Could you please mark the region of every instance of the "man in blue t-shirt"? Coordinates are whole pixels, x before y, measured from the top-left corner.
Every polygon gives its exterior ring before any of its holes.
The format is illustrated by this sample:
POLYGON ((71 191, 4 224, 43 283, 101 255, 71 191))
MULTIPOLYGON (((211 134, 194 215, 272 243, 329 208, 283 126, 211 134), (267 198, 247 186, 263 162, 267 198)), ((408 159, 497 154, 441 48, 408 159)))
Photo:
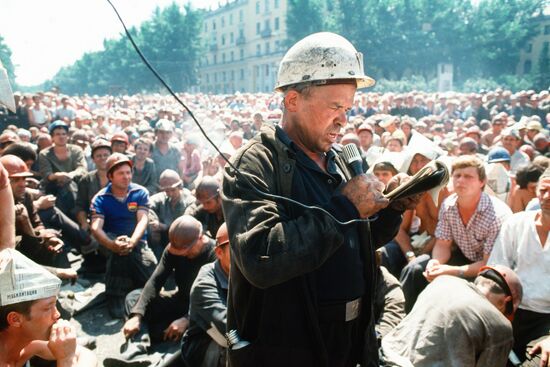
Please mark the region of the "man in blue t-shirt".
POLYGON ((146 242, 146 230, 148 223, 149 194, 145 188, 132 182, 132 161, 122 153, 113 153, 107 160, 107 177, 110 181, 108 185, 97 193, 91 203, 92 222, 91 226, 92 234, 109 252, 105 277, 107 299, 109 312, 113 318, 124 318, 124 300, 126 295, 134 289, 143 287, 154 271, 156 264, 156 258, 146 242))

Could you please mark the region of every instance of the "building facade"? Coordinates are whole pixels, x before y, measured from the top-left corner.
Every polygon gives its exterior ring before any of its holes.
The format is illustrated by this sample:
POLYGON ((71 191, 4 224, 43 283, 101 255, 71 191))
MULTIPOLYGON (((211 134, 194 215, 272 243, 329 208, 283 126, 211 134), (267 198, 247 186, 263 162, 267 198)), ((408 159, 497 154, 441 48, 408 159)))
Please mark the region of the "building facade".
POLYGON ((527 44, 525 48, 521 50, 519 62, 517 66, 516 73, 519 75, 529 74, 536 69, 541 58, 541 52, 550 52, 550 15, 545 15, 536 19, 538 25, 538 29, 536 35, 527 44))
POLYGON ((204 93, 229 94, 237 92, 271 92, 274 88, 279 63, 285 53, 287 0, 235 0, 205 14, 202 33, 202 38, 205 43, 205 52, 199 64, 199 90, 204 93))

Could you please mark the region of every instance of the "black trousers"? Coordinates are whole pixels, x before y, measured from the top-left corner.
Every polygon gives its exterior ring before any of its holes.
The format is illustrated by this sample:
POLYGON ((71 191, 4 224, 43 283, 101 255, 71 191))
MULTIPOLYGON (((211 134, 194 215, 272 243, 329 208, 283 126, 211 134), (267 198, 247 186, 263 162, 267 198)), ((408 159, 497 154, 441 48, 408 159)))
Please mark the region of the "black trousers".
POLYGON ((518 308, 513 321, 514 345, 514 351, 520 360, 525 360, 527 356, 526 353, 527 346, 531 347, 534 346, 535 342, 542 338, 549 337, 550 335, 550 314, 539 313, 518 308))

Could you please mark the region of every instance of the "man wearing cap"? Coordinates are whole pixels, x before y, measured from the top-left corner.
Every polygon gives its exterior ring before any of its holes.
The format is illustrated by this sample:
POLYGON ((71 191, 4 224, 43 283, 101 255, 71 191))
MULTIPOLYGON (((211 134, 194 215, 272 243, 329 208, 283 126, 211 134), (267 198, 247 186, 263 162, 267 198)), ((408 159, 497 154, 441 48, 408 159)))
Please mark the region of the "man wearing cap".
POLYGON ((528 141, 528 142, 532 144, 534 137, 542 131, 542 124, 538 121, 534 119, 532 119, 527 123, 526 128, 527 129, 526 134, 528 141))
MULTIPOLYGON (((532 358, 525 353, 527 347, 528 352, 538 353, 538 348, 532 349, 537 342, 541 342, 542 352, 541 358, 547 361, 542 366, 547 366, 550 354, 550 254, 549 250, 550 242, 550 169, 546 169, 537 185, 537 196, 541 204, 540 209, 520 212, 510 217, 503 225, 488 262, 490 264, 496 263, 511 267, 521 279, 524 289, 524 296, 513 321, 514 331, 514 350, 521 361, 532 358)), ((531 366, 539 366, 539 363, 527 363, 531 366)))
POLYGON ((192 216, 201 222, 207 234, 213 237, 221 225, 224 221, 224 214, 222 210, 222 199, 220 193, 220 183, 217 178, 210 176, 204 176, 195 191, 197 201, 185 210, 185 214, 192 216))
POLYGON ((188 365, 210 367, 225 366, 227 342, 224 336, 226 330, 227 314, 227 300, 230 264, 230 253, 229 238, 225 222, 217 231, 215 249, 216 261, 202 266, 193 284, 190 294, 189 317, 189 327, 183 337, 182 342, 182 356, 188 365))
POLYGON ((352 107, 356 89, 373 85, 374 81, 364 74, 362 56, 348 40, 336 34, 324 32, 307 36, 289 49, 281 61, 275 90, 283 93, 284 110, 280 127, 266 126, 247 146, 231 158, 240 175, 227 165, 223 182, 223 209, 231 244, 231 266, 227 322, 230 366, 354 366, 359 363, 363 366, 377 365, 377 356, 365 352, 365 335, 375 341, 372 308, 376 278, 374 247, 390 240, 395 234, 400 223, 402 210, 395 207, 384 209, 390 203, 382 196, 383 184, 371 175, 361 174, 354 177, 345 162, 332 147, 347 122, 347 111, 352 107), (276 194, 325 209, 307 209, 282 199, 258 193, 256 189, 269 194, 276 194), (342 225, 337 222, 370 217, 376 213, 378 217, 368 228, 366 223, 342 225))
POLYGON ((127 154, 127 150, 129 145, 128 135, 124 132, 116 132, 118 133, 113 134, 111 138, 111 147, 112 151, 118 153, 127 154))
POLYGON ((152 237, 151 246, 159 259, 168 241, 168 230, 174 220, 184 214, 186 208, 195 202, 195 198, 188 189, 183 187, 183 183, 177 172, 167 169, 160 176, 160 192, 152 196, 150 200, 151 202, 149 216, 150 239, 152 237))
POLYGON ((68 144, 68 125, 62 121, 58 120, 50 124, 49 131, 54 145, 43 150, 39 153, 38 162, 41 176, 45 186, 45 193, 56 195, 58 207, 67 215, 73 219, 75 215, 74 208, 77 190, 77 184, 80 179, 87 171, 87 163, 82 149, 76 145, 68 144))
POLYGON ((195 218, 185 215, 176 219, 169 228, 169 238, 170 242, 163 252, 160 261, 153 274, 142 289, 135 290, 126 296, 125 311, 127 318, 122 330, 126 338, 130 339, 131 347, 122 355, 122 359, 128 361, 140 354, 145 353, 148 346, 148 341, 158 342, 164 340, 178 341, 189 325, 189 300, 191 287, 198 273, 202 266, 215 260, 214 247, 214 241, 205 235, 201 224, 195 218), (177 287, 176 291, 168 292, 161 290, 168 278, 173 273, 177 287))
POLYGON ((109 312, 113 318, 123 318, 124 297, 134 289, 142 287, 152 274, 156 263, 156 258, 147 244, 146 235, 148 220, 149 195, 145 188, 131 182, 132 174, 132 164, 130 159, 122 153, 113 153, 107 160, 107 177, 110 181, 105 188, 101 189, 92 200, 90 209, 92 217, 91 230, 93 235, 101 245, 110 250, 105 277, 106 290, 109 312))
POLYGON ((505 366, 513 343, 511 319, 522 298, 522 286, 518 277, 511 269, 500 265, 482 268, 473 283, 454 277, 446 275, 439 277, 430 284, 419 297, 411 312, 387 335, 382 340, 382 349, 384 366, 393 367, 473 366, 505 366))
POLYGON ((0 366, 23 366, 33 355, 49 360, 55 360, 58 367, 81 366, 95 366, 97 362, 94 354, 86 349, 76 345, 76 333, 73 326, 67 321, 59 319, 60 315, 56 306, 56 300, 61 284, 59 279, 15 250, 11 249, 0 250, 0 366))
POLYGON ((502 145, 509 153, 511 158, 510 163, 510 173, 515 176, 518 169, 529 164, 530 160, 528 156, 524 153, 519 150, 519 146, 521 142, 521 138, 518 131, 512 128, 507 128, 502 131, 501 135, 501 139, 502 145))
POLYGON ((175 128, 173 123, 166 119, 160 119, 155 126, 155 136, 156 138, 153 147, 152 154, 152 158, 156 166, 157 172, 162 172, 167 169, 171 169, 178 172, 178 168, 181 158, 180 150, 175 146, 170 143, 175 128))
POLYGON ((499 113, 493 117, 492 122, 491 129, 490 129, 482 134, 481 143, 490 148, 493 144, 498 142, 500 138, 499 137, 501 132, 506 124, 506 113, 499 113))

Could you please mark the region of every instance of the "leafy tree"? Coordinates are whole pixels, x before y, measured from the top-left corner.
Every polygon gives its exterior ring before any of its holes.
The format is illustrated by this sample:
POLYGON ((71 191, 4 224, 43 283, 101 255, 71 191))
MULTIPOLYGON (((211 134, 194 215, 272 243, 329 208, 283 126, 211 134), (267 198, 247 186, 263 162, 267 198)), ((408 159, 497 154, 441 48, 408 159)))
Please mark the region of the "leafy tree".
POLYGON ((289 46, 293 44, 297 41, 312 33, 324 31, 328 30, 325 17, 326 13, 326 0, 288 0, 286 21, 287 25, 288 43, 289 46))

